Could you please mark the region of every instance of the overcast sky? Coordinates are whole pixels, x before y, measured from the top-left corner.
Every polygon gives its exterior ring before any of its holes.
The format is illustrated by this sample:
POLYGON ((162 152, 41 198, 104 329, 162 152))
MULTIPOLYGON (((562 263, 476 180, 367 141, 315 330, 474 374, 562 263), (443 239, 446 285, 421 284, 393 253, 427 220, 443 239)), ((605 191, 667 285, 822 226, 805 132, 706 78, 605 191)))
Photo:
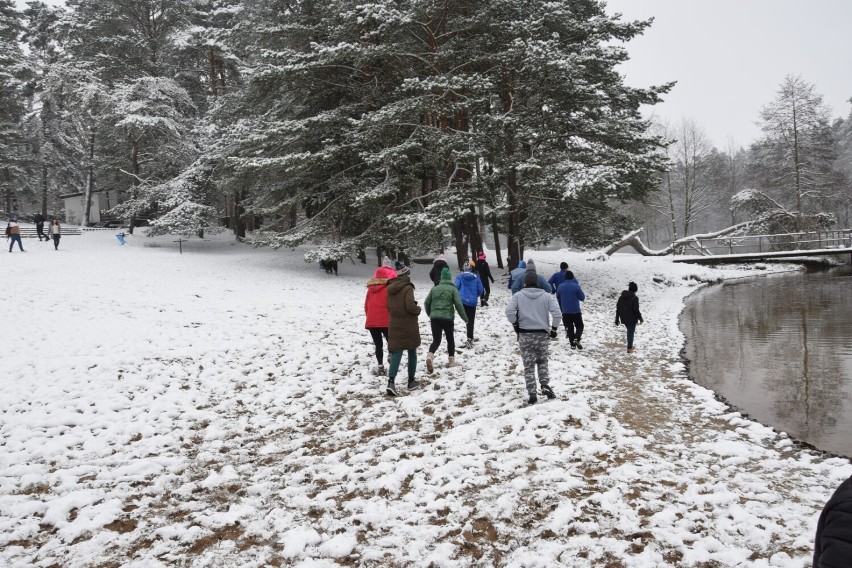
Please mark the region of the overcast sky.
MULTIPOLYGON (((756 123, 762 106, 772 100, 779 85, 787 74, 799 74, 822 94, 836 117, 848 117, 852 108, 848 101, 852 96, 852 52, 848 40, 852 24, 852 0, 607 0, 608 11, 622 13, 625 19, 656 19, 646 33, 626 44, 632 59, 622 67, 629 85, 641 87, 672 81, 678 82, 662 104, 647 110, 673 123, 685 116, 691 118, 703 127, 714 144, 720 149, 726 148, 729 138, 739 145, 746 146, 761 134, 756 123)), ((61 4, 61 0, 47 0, 52 4, 61 4)), ((23 8, 25 0, 15 0, 23 8)))
POLYGON ((852 52, 848 40, 852 24, 852 0, 607 0, 609 13, 621 12, 627 20, 654 18, 654 22, 644 35, 626 44, 632 60, 622 67, 629 85, 640 87, 676 80, 677 84, 653 112, 674 123, 684 116, 691 118, 703 127, 712 141, 720 150, 726 148, 729 136, 739 145, 746 146, 761 134, 756 122, 762 106, 772 100, 779 85, 787 74, 798 74, 815 86, 836 117, 849 117, 852 94, 852 52))

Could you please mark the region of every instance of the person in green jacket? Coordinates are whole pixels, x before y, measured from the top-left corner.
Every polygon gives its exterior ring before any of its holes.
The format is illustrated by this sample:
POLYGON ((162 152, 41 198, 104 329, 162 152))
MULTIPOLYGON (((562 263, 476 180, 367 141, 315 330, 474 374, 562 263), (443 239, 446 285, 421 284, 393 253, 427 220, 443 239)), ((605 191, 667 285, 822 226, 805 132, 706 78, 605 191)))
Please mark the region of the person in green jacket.
POLYGON ((424 303, 426 314, 430 318, 433 340, 429 348, 426 361, 427 372, 434 372, 433 357, 441 342, 442 334, 446 334, 449 358, 448 367, 458 366, 455 360, 454 321, 454 316, 457 312, 462 319, 466 323, 468 319, 458 290, 453 283, 449 268, 442 268, 439 284, 431 289, 424 303))

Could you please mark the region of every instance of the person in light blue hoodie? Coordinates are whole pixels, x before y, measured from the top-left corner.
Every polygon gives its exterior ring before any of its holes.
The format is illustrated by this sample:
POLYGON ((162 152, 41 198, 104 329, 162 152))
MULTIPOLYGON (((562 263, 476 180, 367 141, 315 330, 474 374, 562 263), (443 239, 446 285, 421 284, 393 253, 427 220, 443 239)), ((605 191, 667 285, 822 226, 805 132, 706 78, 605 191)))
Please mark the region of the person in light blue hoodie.
POLYGON ((516 280, 520 280, 522 283, 526 270, 526 264, 524 260, 520 260, 517 267, 509 273, 509 279, 507 287, 513 291, 513 294, 516 293, 513 286, 516 280))
POLYGON ((467 316, 467 340, 464 346, 469 349, 473 348, 474 326, 476 310, 479 298, 484 295, 484 287, 480 278, 473 270, 476 265, 474 261, 471 261, 464 266, 464 272, 458 275, 455 280, 455 285, 459 291, 464 309, 467 316))

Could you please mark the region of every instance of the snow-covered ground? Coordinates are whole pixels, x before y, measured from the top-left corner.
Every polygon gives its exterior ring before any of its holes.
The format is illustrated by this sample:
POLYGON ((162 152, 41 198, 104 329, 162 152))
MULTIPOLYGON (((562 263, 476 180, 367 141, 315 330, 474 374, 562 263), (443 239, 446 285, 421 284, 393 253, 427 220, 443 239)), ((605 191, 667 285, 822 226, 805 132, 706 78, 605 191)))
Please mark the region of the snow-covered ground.
MULTIPOLYGON (((509 295, 492 254, 489 258, 497 278, 490 306, 477 310, 477 348, 459 353, 461 367, 447 370, 444 344, 433 376, 421 368, 429 338, 427 318, 421 316, 420 376, 425 388, 391 400, 383 393, 385 378, 372 375, 374 348, 363 326, 364 286, 374 267, 342 261, 338 278, 301 261, 304 251, 253 250, 226 235, 185 243, 182 256, 172 238, 131 237, 121 247, 111 231, 64 237, 58 252, 50 245, 26 238, 27 254, 3 252, 0 381, 0 566, 435 566, 627 566, 809 566, 817 514, 835 487, 852 472, 849 461, 798 448, 787 436, 741 417, 685 377, 677 318, 684 297, 702 283, 740 272, 674 264, 669 259, 620 254, 604 262, 587 253, 530 252, 546 277, 565 259, 586 291, 584 351, 571 351, 562 335, 551 349, 551 375, 558 400, 527 407, 516 340, 502 312, 509 295), (615 300, 630 279, 637 281, 646 323, 637 329, 637 354, 625 353, 623 328, 613 326, 615 300)), ((428 266, 413 266, 418 302, 428 293, 428 266)))

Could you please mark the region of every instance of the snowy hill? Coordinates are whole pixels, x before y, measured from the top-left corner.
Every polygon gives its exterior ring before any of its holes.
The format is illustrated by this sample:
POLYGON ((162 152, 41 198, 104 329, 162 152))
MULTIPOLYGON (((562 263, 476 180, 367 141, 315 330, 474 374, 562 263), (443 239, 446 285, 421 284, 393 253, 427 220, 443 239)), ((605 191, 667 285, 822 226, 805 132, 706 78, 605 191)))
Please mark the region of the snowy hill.
MULTIPOLYGON (((224 235, 185 244, 181 255, 173 238, 130 237, 123 248, 109 232, 62 238, 59 252, 30 238, 0 265, 5 287, 0 341, 5 348, 0 379, 0 562, 3 566, 591 566, 807 566, 818 512, 837 484, 852 473, 849 461, 798 448, 788 437, 741 417, 687 378, 678 354, 684 340, 676 325, 683 298, 700 284, 737 271, 675 265, 668 259, 618 255, 603 263, 587 253, 529 252, 546 277, 566 260, 584 288, 585 351, 571 351, 563 335, 551 346, 551 382, 558 399, 528 407, 515 337, 502 311, 510 295, 491 255, 495 279, 490 306, 477 310, 475 349, 459 351, 460 368, 447 369, 445 343, 438 352, 436 373, 428 376, 422 363, 431 335, 425 314, 421 315, 418 377, 425 388, 393 399, 385 396, 363 317, 364 287, 375 266, 341 262, 339 276, 329 276, 302 260, 303 251, 254 250, 224 235), (631 279, 637 282, 646 324, 637 328, 637 354, 624 352, 624 329, 613 326, 615 298, 631 279)), ((429 287, 427 266, 413 266, 416 299, 422 304, 429 287)), ((456 320, 456 337, 464 337, 463 322, 456 320)))

